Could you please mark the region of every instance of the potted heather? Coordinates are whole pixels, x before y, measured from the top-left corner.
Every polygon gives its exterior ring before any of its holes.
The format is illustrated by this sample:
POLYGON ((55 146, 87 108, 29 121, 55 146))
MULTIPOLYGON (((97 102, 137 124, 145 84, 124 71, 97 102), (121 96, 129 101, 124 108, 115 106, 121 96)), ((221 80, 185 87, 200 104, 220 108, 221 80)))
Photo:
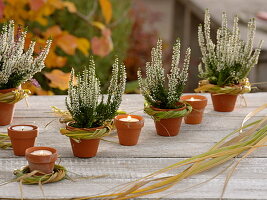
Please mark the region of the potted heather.
POLYGON ((115 116, 122 100, 122 95, 125 89, 126 79, 125 65, 119 65, 118 59, 116 59, 113 65, 111 81, 107 92, 107 96, 101 95, 100 83, 98 78, 96 77, 94 60, 91 59, 88 67, 80 74, 75 75, 75 73, 72 69, 71 75, 71 79, 69 83, 68 97, 66 99, 66 106, 73 120, 73 121, 67 123, 66 128, 61 129, 61 133, 69 137, 71 144, 74 156, 86 158, 87 157, 94 157, 97 152, 99 144, 101 138, 109 133, 112 128, 112 120, 115 116), (74 83, 74 76, 77 80, 77 84, 74 83))
POLYGON ((252 68, 257 64, 261 49, 262 41, 261 41, 256 49, 253 49, 254 42, 253 44, 256 29, 255 20, 251 19, 248 23, 248 27, 247 42, 241 40, 240 31, 238 25, 238 17, 234 17, 234 24, 232 30, 229 29, 227 25, 227 17, 225 13, 222 14, 222 25, 217 31, 216 43, 214 43, 210 37, 210 15, 208 10, 205 11, 204 30, 201 24, 198 29, 198 36, 200 48, 202 55, 202 62, 199 66, 199 77, 204 80, 200 80, 199 87, 194 91, 199 92, 207 92, 211 93, 214 109, 216 111, 225 112, 229 112, 233 111, 237 97, 240 94, 250 92, 251 88, 249 81, 247 77, 252 68), (202 66, 203 63, 204 69, 202 66))
POLYGON ((35 42, 31 42, 29 47, 25 52, 24 46, 26 35, 26 31, 22 31, 19 27, 15 34, 15 29, 14 22, 10 21, 9 23, 4 25, 0 34, 0 112, 0 126, 7 125, 11 123, 13 118, 14 110, 15 103, 19 101, 25 97, 30 93, 28 90, 23 90, 19 87, 22 83, 32 78, 34 74, 41 71, 45 67, 44 62, 49 50, 51 43, 49 39, 45 47, 38 56, 34 57, 33 54, 34 50, 35 42))
POLYGON ((184 64, 182 69, 179 68, 180 52, 180 42, 178 39, 173 47, 173 51, 171 67, 170 73, 165 78, 165 71, 163 67, 162 56, 162 40, 158 40, 156 48, 153 48, 151 52, 151 62, 147 62, 146 67, 146 78, 142 78, 141 71, 138 71, 138 80, 142 95, 143 95, 146 101, 144 111, 154 119, 157 132, 158 135, 165 136, 174 136, 178 134, 183 116, 187 115, 193 109, 190 105, 180 101, 180 97, 182 94, 188 75, 188 70, 190 58, 190 48, 187 49, 184 61, 184 64))

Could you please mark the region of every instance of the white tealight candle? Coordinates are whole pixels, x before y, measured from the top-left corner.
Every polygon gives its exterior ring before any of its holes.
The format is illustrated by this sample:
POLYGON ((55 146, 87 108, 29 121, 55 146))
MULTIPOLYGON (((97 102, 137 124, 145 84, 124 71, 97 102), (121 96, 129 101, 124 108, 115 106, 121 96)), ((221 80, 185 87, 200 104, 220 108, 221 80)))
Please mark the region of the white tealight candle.
POLYGON ((16 126, 12 127, 12 130, 22 131, 26 131, 33 130, 33 127, 31 126, 16 126))
POLYGON ((137 122, 140 120, 136 118, 132 118, 130 115, 126 118, 121 118, 120 121, 129 122, 137 122))
POLYGON ((187 101, 202 101, 200 99, 196 99, 193 97, 189 98, 191 99, 187 99, 187 101))
POLYGON ((33 155, 44 156, 48 155, 52 155, 52 152, 47 150, 35 150, 37 151, 33 151, 31 154, 33 155))

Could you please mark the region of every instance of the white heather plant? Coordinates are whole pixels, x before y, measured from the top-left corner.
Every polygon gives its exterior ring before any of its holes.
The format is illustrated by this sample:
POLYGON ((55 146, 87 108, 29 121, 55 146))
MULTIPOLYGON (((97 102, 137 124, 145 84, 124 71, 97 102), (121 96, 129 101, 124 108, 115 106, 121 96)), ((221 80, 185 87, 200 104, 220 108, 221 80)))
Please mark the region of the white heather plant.
POLYGON ((0 89, 16 88, 22 83, 32 78, 34 74, 41 71, 45 66, 44 61, 48 53, 51 44, 51 40, 48 40, 46 46, 37 57, 33 57, 35 42, 31 42, 28 50, 24 52, 24 45, 27 32, 25 31, 21 31, 19 27, 15 37, 15 29, 14 22, 10 21, 8 24, 4 24, 0 36, 0 89))
POLYGON ((66 104, 67 108, 71 115, 74 121, 71 126, 79 128, 93 128, 103 126, 105 122, 111 121, 114 118, 122 100, 122 94, 124 93, 126 81, 126 73, 124 64, 119 65, 118 59, 116 57, 112 70, 112 76, 109 87, 107 92, 107 96, 105 99, 103 93, 101 96, 100 81, 96 76, 95 69, 95 64, 93 59, 90 60, 89 65, 81 74, 76 75, 77 81, 76 85, 74 79, 76 73, 72 69, 71 75, 71 79, 69 83, 68 97, 66 99, 66 104))
POLYGON ((190 48, 187 49, 182 69, 179 68, 180 54, 180 41, 181 40, 177 39, 173 47, 173 53, 172 58, 171 69, 169 74, 167 74, 167 79, 166 81, 164 66, 163 68, 162 53, 162 40, 159 39, 156 48, 153 48, 151 52, 151 62, 146 62, 146 78, 142 78, 141 70, 138 71, 138 80, 141 91, 147 103, 152 106, 157 108, 166 109, 172 109, 177 108, 177 104, 184 89, 188 76, 188 71, 191 51, 190 48))
POLYGON ((255 19, 251 19, 248 23, 247 41, 245 42, 241 40, 240 31, 238 25, 238 20, 239 20, 237 16, 234 17, 234 24, 232 30, 229 29, 227 23, 227 17, 225 13, 222 14, 222 22, 221 26, 217 31, 216 43, 213 42, 210 36, 210 14, 208 9, 205 13, 204 26, 204 31, 202 25, 199 25, 198 30, 198 36, 199 44, 202 55, 202 62, 204 65, 204 69, 200 63, 199 67, 199 74, 200 78, 207 80, 211 83, 220 86, 232 85, 236 85, 240 83, 242 79, 246 78, 253 67, 257 64, 261 49, 262 41, 255 50, 253 49, 255 33, 256 29, 255 19))

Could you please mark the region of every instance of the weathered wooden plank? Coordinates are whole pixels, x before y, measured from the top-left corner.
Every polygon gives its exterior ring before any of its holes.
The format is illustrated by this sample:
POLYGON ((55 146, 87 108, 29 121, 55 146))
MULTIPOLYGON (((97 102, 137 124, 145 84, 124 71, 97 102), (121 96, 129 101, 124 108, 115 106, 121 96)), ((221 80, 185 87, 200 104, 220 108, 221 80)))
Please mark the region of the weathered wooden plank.
MULTIPOLYGON (((77 173, 83 176, 97 176, 106 175, 106 178, 83 180, 79 180, 75 182, 71 182, 66 180, 59 183, 49 184, 43 186, 45 194, 47 198, 67 198, 92 195, 113 188, 113 187, 142 177, 183 159, 177 158, 168 159, 166 158, 137 159, 123 158, 93 158, 91 159, 62 159, 61 164, 68 168, 72 172, 77 173)), ((248 158, 239 165, 236 172, 230 181, 224 197, 227 199, 264 199, 267 195, 267 169, 267 158, 248 158)), ((224 183, 225 178, 224 174, 220 175, 210 182, 206 183, 199 187, 183 192, 178 192, 183 189, 207 180, 222 171, 227 165, 224 165, 220 167, 189 178, 166 192, 159 194, 151 195, 145 198, 153 198, 163 196, 171 192, 176 192, 168 197, 172 199, 218 199, 224 183)), ((12 178, 12 169, 21 167, 27 163, 23 157, 16 160, 10 159, 0 159, 0 180, 7 181, 12 178)), ((11 183, 0 187, 0 198, 19 198, 20 196, 18 183, 11 183)), ((43 197, 41 192, 38 186, 23 186, 23 190, 25 197, 33 199, 39 199, 43 197)), ((173 175, 179 171, 175 170, 161 176, 173 175)), ((76 175, 69 174, 74 177, 76 175)))
MULTIPOLYGON (((97 157, 90 159, 84 159, 74 158, 72 154, 70 145, 67 137, 60 135, 59 130, 61 126, 55 117, 50 113, 50 105, 54 105, 64 109, 64 96, 39 97, 35 96, 29 98, 30 108, 27 108, 23 101, 18 104, 13 124, 26 123, 32 123, 40 126, 40 134, 37 139, 37 146, 51 146, 57 148, 62 158, 62 164, 67 167, 70 171, 77 172, 85 176, 96 175, 108 175, 108 177, 94 180, 83 180, 73 183, 68 181, 44 186, 46 197, 50 199, 68 198, 93 194, 103 191, 115 185, 124 183, 144 176, 156 170, 180 160, 185 157, 190 157, 204 152, 208 149, 216 142, 231 131, 239 127, 243 119, 246 114, 264 103, 267 98, 267 93, 262 93, 258 94, 246 94, 248 107, 238 107, 234 112, 228 113, 220 113, 212 111, 211 101, 209 101, 204 120, 201 125, 190 125, 182 124, 181 132, 177 137, 167 138, 156 135, 153 121, 146 115, 142 112, 143 106, 143 99, 141 95, 124 95, 121 109, 128 111, 139 111, 135 113, 145 117, 146 122, 140 138, 140 142, 137 146, 129 147, 122 146, 116 143, 101 142, 97 157), (49 126, 45 129, 45 125, 55 119, 49 126)), ((248 159, 244 161, 231 181, 225 195, 225 199, 251 199, 266 199, 267 170, 267 150, 263 148, 258 150, 248 159)), ((167 197, 174 199, 200 200, 205 199, 218 199, 224 182, 224 176, 220 176, 209 183, 195 189, 191 192, 182 192, 167 197)), ((12 169, 17 168, 26 164, 25 158, 15 157, 11 150, 0 150, 0 180, 8 180, 12 169)), ((218 168, 191 178, 178 185, 170 190, 172 192, 179 190, 206 180, 220 171, 223 167, 218 168)), ((20 198, 19 188, 17 183, 13 183, 8 185, 0 187, 0 198, 20 198)), ((44 198, 37 186, 23 186, 25 197, 35 199, 44 198)), ((112 133, 112 137, 107 137, 108 140, 117 141, 117 138, 112 133)), ((148 198, 160 197, 166 193, 152 195, 148 198)), ((6 131, 6 127, 0 127, 0 132, 6 131)), ((263 111, 259 116, 265 115, 267 111, 263 111)), ((255 117, 256 120, 261 117, 255 117)))
MULTIPOLYGON (((198 136, 198 132, 192 132, 188 131, 187 133, 182 133, 176 137, 172 138, 169 138, 158 136, 153 133, 152 132, 150 136, 148 133, 142 134, 138 145, 130 147, 122 146, 117 143, 112 143, 104 141, 101 141, 97 157, 102 158, 110 158, 114 157, 118 158, 121 157, 125 158, 134 157, 153 157, 157 158, 166 157, 190 157, 199 154, 203 153, 216 143, 211 141, 210 142, 209 137, 205 136, 205 132, 202 132, 202 136, 198 136), (202 138, 202 141, 198 141, 198 139, 202 138), (192 142, 190 140, 192 136, 192 142)), ((58 131, 53 133, 52 132, 43 134, 41 133, 37 139, 37 146, 49 146, 57 148, 59 152, 62 157, 73 157, 70 144, 68 138, 60 135, 58 131)), ((258 150, 250 156, 255 157, 267 157, 266 149, 263 148, 258 150)), ((16 158, 18 157, 14 156, 11 150, 0 150, 0 156, 8 158, 12 157, 16 158)), ((217 137, 213 139, 217 141, 224 136, 225 136, 225 132, 216 132, 217 137)), ((113 141, 118 142, 118 138, 109 137, 104 138, 113 141)), ((209 135, 213 134, 209 131, 209 135)))
MULTIPOLYGON (((24 101, 19 102, 16 107, 15 117, 23 118, 27 117, 42 118, 40 117, 47 118, 52 118, 55 116, 51 111, 51 106, 56 106, 62 109, 66 109, 64 104, 65 102, 65 96, 47 96, 44 98, 41 96, 32 96, 28 98, 29 106, 28 108, 24 101)), ((241 98, 237 102, 235 111, 228 113, 222 113, 213 111, 212 103, 209 94, 202 94, 208 97, 208 105, 204 113, 207 115, 222 117, 235 116, 245 116, 245 115, 264 103, 263 99, 267 99, 267 95, 264 93, 259 93, 255 94, 245 94, 246 99, 247 103, 247 107, 241 98)), ((144 103, 142 95, 125 95, 120 109, 124 110, 128 112, 134 112, 138 114, 142 113, 144 103)), ((260 113, 259 112, 259 116, 263 116, 267 114, 267 110, 260 113)))

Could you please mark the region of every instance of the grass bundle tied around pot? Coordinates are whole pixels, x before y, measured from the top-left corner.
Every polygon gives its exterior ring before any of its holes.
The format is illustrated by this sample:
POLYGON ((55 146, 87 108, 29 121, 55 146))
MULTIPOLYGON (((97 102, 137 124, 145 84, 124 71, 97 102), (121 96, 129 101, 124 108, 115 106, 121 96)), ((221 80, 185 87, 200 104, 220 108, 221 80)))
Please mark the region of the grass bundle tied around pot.
POLYGON ((247 115, 243 122, 242 127, 232 132, 223 138, 206 152, 201 154, 176 163, 150 174, 142 178, 115 188, 114 189, 115 192, 111 194, 78 198, 75 199, 90 199, 97 198, 121 200, 134 198, 164 191, 172 187, 187 178, 205 171, 220 165, 230 160, 234 161, 226 170, 229 170, 226 179, 221 198, 222 197, 226 187, 227 183, 241 160, 247 157, 257 149, 260 147, 264 147, 267 140, 267 115, 261 119, 245 125, 243 124, 258 112, 266 108, 267 108, 267 103, 247 115), (188 166, 186 169, 174 175, 162 177, 162 174, 170 171, 179 169, 184 166, 188 166), (234 159, 241 154, 241 158, 235 161, 234 159))

